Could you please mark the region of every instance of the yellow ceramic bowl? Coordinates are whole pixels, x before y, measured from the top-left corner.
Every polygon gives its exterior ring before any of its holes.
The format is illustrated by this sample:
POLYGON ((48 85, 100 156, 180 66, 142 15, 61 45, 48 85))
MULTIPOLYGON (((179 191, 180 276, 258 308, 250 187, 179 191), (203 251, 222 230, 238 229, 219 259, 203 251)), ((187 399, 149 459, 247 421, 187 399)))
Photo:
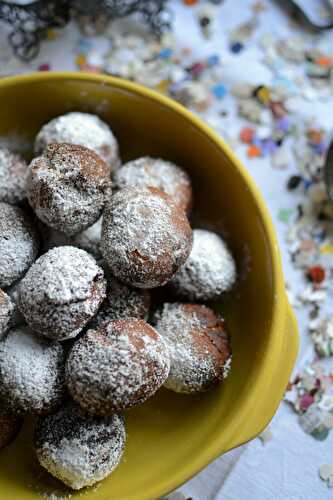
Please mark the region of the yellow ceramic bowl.
MULTIPOLYGON (((179 395, 163 389, 149 402, 127 413, 128 441, 124 458, 119 468, 95 490, 89 490, 87 498, 97 500, 134 500, 155 499, 177 487, 222 453, 253 438, 265 428, 276 410, 284 392, 296 356, 298 341, 296 322, 286 297, 278 247, 272 223, 262 197, 244 168, 226 144, 204 123, 177 103, 139 85, 114 78, 81 73, 41 73, 0 79, 0 136, 15 133, 31 141, 43 123, 58 115, 74 110, 96 113, 110 123, 119 141, 123 160, 145 155, 159 156, 184 166, 192 177, 195 190, 196 219, 224 231, 238 263, 239 283, 233 292, 221 300, 218 306, 226 317, 232 337, 233 365, 230 377, 213 391, 193 396, 179 395)), ((0 497, 9 500, 25 500, 36 498, 38 492, 62 491, 60 484, 39 468, 31 446, 31 430, 27 424, 18 441, 0 452, 0 497)))

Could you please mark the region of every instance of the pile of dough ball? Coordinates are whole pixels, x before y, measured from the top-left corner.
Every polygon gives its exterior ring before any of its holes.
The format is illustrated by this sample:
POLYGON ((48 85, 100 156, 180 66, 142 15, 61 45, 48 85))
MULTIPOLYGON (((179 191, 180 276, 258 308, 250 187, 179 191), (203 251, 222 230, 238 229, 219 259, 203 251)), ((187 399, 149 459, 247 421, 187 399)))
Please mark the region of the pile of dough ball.
POLYGON ((224 380, 230 371, 231 351, 228 330, 222 317, 207 304, 231 289, 236 281, 236 265, 228 246, 219 234, 202 228, 192 229, 189 220, 193 199, 191 179, 184 169, 170 161, 146 156, 121 164, 117 140, 109 126, 98 117, 87 113, 73 112, 55 118, 43 125, 36 137, 34 147, 35 156, 29 164, 17 154, 3 147, 0 151, 0 449, 12 442, 18 434, 27 414, 35 419, 34 446, 40 465, 75 491, 92 485, 108 476, 121 462, 126 440, 125 418, 120 413, 148 400, 162 387, 180 393, 193 393, 207 390, 224 380))

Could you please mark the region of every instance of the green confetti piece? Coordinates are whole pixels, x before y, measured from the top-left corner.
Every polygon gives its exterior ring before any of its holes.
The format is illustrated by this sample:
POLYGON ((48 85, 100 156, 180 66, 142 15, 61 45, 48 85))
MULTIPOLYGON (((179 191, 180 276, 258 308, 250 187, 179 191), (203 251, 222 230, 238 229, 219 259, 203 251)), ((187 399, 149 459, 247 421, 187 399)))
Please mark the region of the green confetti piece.
POLYGON ((319 354, 324 357, 329 357, 331 355, 331 351, 329 346, 327 345, 322 345, 320 346, 319 347, 319 354))
POLYGON ((288 223, 290 218, 293 213, 293 209, 291 208, 287 209, 279 209, 278 214, 278 219, 283 222, 288 223))
POLYGON ((316 429, 310 434, 314 437, 314 438, 320 441, 323 441, 328 437, 329 431, 330 430, 325 427, 320 427, 316 429))

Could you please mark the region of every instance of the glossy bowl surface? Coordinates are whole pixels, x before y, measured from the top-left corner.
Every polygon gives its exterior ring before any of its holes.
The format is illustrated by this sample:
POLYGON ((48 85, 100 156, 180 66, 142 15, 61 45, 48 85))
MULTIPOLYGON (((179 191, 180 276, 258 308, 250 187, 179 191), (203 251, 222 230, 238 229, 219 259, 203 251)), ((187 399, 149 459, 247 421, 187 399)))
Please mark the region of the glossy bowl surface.
MULTIPOLYGON (((94 500, 136 500, 155 499, 172 490, 192 476, 220 454, 253 438, 265 428, 276 410, 281 399, 296 357, 298 338, 296 322, 286 297, 276 236, 269 214, 261 195, 247 172, 227 145, 203 122, 177 103, 153 91, 133 83, 110 77, 80 73, 40 73, 0 79, 0 136, 18 137, 29 145, 43 123, 58 115, 73 110, 95 113, 108 122, 119 139, 122 159, 126 160, 143 155, 159 156, 177 163, 189 172, 194 181, 196 223, 220 230, 226 237, 236 257, 240 279, 237 287, 217 305, 226 318, 232 336, 233 364, 231 375, 224 384, 209 392, 193 396, 178 395, 163 389, 149 402, 127 413, 128 442, 125 456, 119 468, 96 488, 86 491, 87 498, 94 500)), ((35 498, 41 493, 69 494, 66 489, 39 468, 31 446, 31 430, 28 423, 16 442, 0 452, 0 483, 1 497, 7 500, 26 500, 35 498)))

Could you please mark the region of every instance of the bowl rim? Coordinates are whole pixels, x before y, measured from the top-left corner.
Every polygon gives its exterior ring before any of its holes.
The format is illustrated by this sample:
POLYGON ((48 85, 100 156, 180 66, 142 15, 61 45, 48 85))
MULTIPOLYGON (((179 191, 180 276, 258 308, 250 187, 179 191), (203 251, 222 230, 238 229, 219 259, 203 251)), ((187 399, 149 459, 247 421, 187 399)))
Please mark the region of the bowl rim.
POLYGON ((286 315, 293 316, 288 306, 284 284, 281 259, 276 235, 271 217, 262 195, 255 182, 241 162, 222 138, 207 124, 203 120, 174 100, 156 91, 137 83, 108 75, 71 71, 35 72, 3 77, 0 81, 0 89, 39 82, 50 82, 71 80, 92 82, 114 87, 154 101, 180 115, 206 136, 214 145, 218 147, 233 164, 247 186, 260 215, 263 225, 264 232, 268 242, 272 265, 272 288, 277 299, 273 302, 270 334, 265 345, 265 352, 259 364, 253 387, 245 394, 238 411, 228 428, 231 437, 232 445, 226 449, 218 438, 207 443, 198 455, 192 457, 191 461, 183 464, 172 477, 158 478, 158 481, 152 481, 141 500, 158 498, 162 494, 173 490, 197 473, 222 453, 228 450, 245 443, 257 435, 268 423, 272 417, 281 399, 281 390, 265 408, 265 414, 255 416, 260 422, 255 431, 238 439, 235 436, 240 434, 241 427, 245 420, 267 393, 268 387, 273 394, 274 389, 270 385, 273 376, 267 378, 267 373, 272 374, 282 359, 276 355, 282 348, 286 319, 286 315))

